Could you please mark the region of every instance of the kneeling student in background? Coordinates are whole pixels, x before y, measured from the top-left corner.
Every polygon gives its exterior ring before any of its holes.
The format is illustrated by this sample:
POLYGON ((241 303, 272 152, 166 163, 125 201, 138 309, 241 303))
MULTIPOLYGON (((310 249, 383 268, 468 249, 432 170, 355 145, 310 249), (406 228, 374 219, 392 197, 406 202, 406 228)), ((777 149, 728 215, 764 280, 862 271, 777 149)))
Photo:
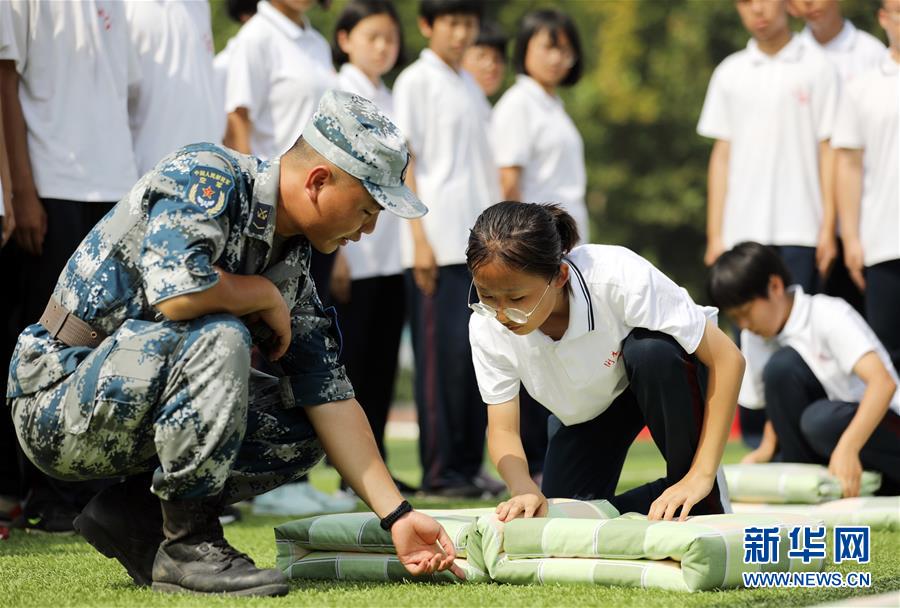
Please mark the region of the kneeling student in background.
POLYGON ((827 464, 831 473, 841 480, 844 497, 858 496, 862 468, 882 472, 881 494, 900 494, 900 397, 898 376, 881 342, 859 314, 845 300, 824 295, 809 295, 793 284, 784 263, 772 248, 753 242, 743 242, 720 256, 710 271, 709 290, 712 301, 742 329, 741 346, 747 365, 738 403, 754 409, 765 408, 768 419, 761 446, 746 456, 745 462, 768 462, 778 453, 783 461, 827 464))

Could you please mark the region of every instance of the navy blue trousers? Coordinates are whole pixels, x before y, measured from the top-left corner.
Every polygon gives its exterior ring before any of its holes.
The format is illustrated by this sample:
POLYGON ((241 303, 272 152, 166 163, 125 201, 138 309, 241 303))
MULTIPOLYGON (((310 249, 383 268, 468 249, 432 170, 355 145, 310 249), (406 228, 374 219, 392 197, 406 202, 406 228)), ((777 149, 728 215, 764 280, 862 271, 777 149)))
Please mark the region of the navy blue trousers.
POLYGON ((900 258, 871 266, 866 268, 866 319, 888 352, 896 368, 900 369, 900 303, 900 258))
MULTIPOLYGON (((789 462, 828 464, 831 454, 856 412, 859 404, 828 400, 824 388, 797 351, 786 346, 772 356, 763 371, 767 414, 777 434, 781 461, 789 462)), ((889 410, 859 454, 864 469, 882 472, 883 477, 881 493, 893 495, 900 493, 900 416, 889 410)))
MULTIPOLYGON (((556 416, 550 416, 550 441, 545 461, 542 491, 547 497, 566 497, 586 500, 607 499, 621 512, 647 513, 652 503, 667 488, 682 479, 689 470, 698 446, 705 410, 706 369, 695 356, 687 354, 674 339, 663 333, 637 328, 623 341, 622 353, 630 385, 602 414, 584 423, 564 427, 556 416), (649 429, 653 439, 666 461, 666 476, 619 494, 615 493, 628 450, 645 424, 649 429)), ((708 496, 692 508, 691 514, 715 514, 724 512, 723 498, 717 481, 708 496)))
POLYGON ((389 411, 393 400, 399 350, 406 306, 404 279, 402 275, 370 277, 351 281, 351 299, 347 304, 336 303, 343 341, 341 358, 355 391, 356 397, 366 414, 383 458, 387 456, 384 444, 384 435, 389 411))
POLYGON ((478 390, 469 344, 468 323, 471 312, 466 302, 471 276, 465 264, 440 266, 436 292, 427 298, 415 285, 411 271, 406 272, 408 306, 415 360, 415 396, 420 430, 419 453, 423 472, 422 489, 429 490, 467 484, 478 474, 483 460, 487 413, 478 390))

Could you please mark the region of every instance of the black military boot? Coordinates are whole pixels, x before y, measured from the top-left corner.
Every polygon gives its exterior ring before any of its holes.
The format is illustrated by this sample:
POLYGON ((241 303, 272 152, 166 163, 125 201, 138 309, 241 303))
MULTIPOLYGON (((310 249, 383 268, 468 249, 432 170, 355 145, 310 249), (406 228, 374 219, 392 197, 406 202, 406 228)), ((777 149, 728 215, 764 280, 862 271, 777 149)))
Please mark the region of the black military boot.
POLYGON ((74 529, 107 558, 115 558, 122 564, 137 585, 144 586, 151 584, 153 563, 160 544, 164 539, 162 513, 159 499, 150 491, 151 474, 144 474, 129 478, 123 482, 106 488, 96 495, 73 521, 74 529))
POLYGON ((287 594, 288 588, 285 577, 278 569, 258 569, 250 557, 234 549, 225 539, 219 517, 223 506, 219 498, 208 498, 197 500, 161 501, 164 521, 163 528, 165 539, 159 547, 153 566, 153 590, 164 592, 183 592, 270 596, 287 594))

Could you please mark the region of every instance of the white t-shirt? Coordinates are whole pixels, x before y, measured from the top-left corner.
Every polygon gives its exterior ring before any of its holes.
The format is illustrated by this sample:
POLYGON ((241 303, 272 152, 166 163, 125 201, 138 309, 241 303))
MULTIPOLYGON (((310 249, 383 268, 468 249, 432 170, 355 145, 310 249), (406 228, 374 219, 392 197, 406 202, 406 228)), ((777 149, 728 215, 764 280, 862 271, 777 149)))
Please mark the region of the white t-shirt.
POLYGON ((227 129, 226 94, 228 73, 235 41, 234 36, 226 42, 226 46, 213 58, 213 68, 216 88, 217 102, 222 110, 221 137, 218 139, 223 139, 227 129))
POLYGON ((86 0, 75 2, 48 2, 37 0, 3 0, 0 19, 10 24, 0 32, 0 60, 13 60, 20 79, 19 98, 27 128, 28 149, 35 185, 40 197, 88 202, 117 200, 129 190, 138 177, 132 144, 128 113, 128 89, 140 80, 139 61, 130 38, 124 3, 117 0, 86 0))
MULTIPOLYGON (((402 219, 387 211, 382 211, 378 217, 375 231, 370 235, 364 235, 358 243, 350 242, 341 249, 350 268, 351 278, 355 280, 383 276, 388 276, 402 273, 400 235, 402 219)), ((377 88, 360 69, 349 63, 345 63, 341 68, 338 75, 338 88, 357 94, 371 101, 389 117, 393 117, 393 99, 390 91, 383 83, 377 88)))
POLYGON ((816 40, 810 28, 806 26, 800 35, 808 42, 815 45, 824 50, 827 56, 835 65, 844 84, 849 82, 858 75, 874 67, 878 66, 886 49, 883 43, 874 36, 867 32, 858 30, 849 20, 845 19, 844 24, 839 34, 825 45, 821 45, 816 40))
POLYGON ((883 262, 900 258, 900 166, 900 75, 900 67, 885 50, 880 65, 860 75, 850 83, 841 99, 832 140, 834 148, 863 149, 863 186, 860 207, 860 236, 863 247, 865 265, 870 266, 883 262))
POLYGON ((133 90, 129 102, 130 120, 138 172, 142 174, 152 169, 161 158, 186 144, 204 141, 217 142, 221 140, 224 109, 216 90, 212 63, 213 42, 208 2, 193 0, 131 0, 126 3, 126 12, 133 44, 139 53, 142 79, 140 85, 133 90))
POLYGON ((623 247, 603 245, 582 245, 571 252, 566 261, 570 267, 569 324, 567 331, 558 342, 537 330, 521 337, 509 331, 496 320, 475 314, 470 317, 469 332, 473 361, 482 398, 488 405, 508 402, 519 394, 520 384, 524 384, 529 393, 568 426, 588 421, 605 411, 629 385, 621 354, 623 341, 634 328, 646 328, 671 335, 687 353, 693 353, 703 337, 707 321, 716 322, 718 309, 696 305, 684 288, 680 287, 641 256, 623 247))
MULTIPOLYGON (((885 349, 863 318, 843 299, 819 294, 811 296, 804 293, 799 286, 793 286, 788 290, 794 294, 793 307, 782 332, 770 340, 745 330, 741 333, 741 349, 747 362, 738 402, 749 409, 762 409, 765 405, 763 371, 771 356, 783 347, 791 347, 798 353, 822 385, 829 400, 859 403, 867 386, 852 370, 862 357, 870 352, 875 352, 899 386, 898 375, 885 349)), ((900 415, 900 390, 892 398, 890 408, 900 415)))
POLYGON ((304 17, 305 28, 299 26, 277 10, 267 0, 259 2, 257 12, 237 33, 231 55, 226 86, 225 110, 230 113, 240 107, 246 108, 253 126, 251 138, 251 152, 262 159, 276 158, 290 148, 298 138, 325 91, 336 87, 336 77, 331 61, 331 51, 327 42, 304 17))
POLYGON ((752 38, 745 49, 729 56, 716 68, 709 85, 697 130, 700 135, 730 142, 730 155, 722 234, 725 247, 730 248, 742 241, 755 241, 769 245, 816 246, 822 219, 822 200, 819 175, 818 143, 830 139, 839 92, 839 80, 836 70, 822 51, 795 35, 790 42, 774 56, 764 55, 752 38))
MULTIPOLYGON (((397 125, 406 137, 415 156, 415 176, 418 196, 430 209, 422 221, 439 266, 465 263, 465 253, 470 229, 481 212, 490 205, 500 201, 499 175, 489 145, 484 112, 484 94, 467 71, 456 72, 429 49, 425 49, 417 60, 399 75, 394 86, 395 117, 397 125)), ((410 228, 401 229, 404 268, 412 266, 414 251, 410 228)))
POLYGON ((575 220, 583 243, 589 240, 589 220, 585 202, 586 178, 583 141, 577 128, 565 110, 562 100, 556 95, 551 96, 531 77, 521 74, 516 77, 516 83, 506 91, 494 108, 491 127, 491 141, 497 167, 520 167, 522 171, 520 182, 522 201, 534 203, 559 202, 575 220))

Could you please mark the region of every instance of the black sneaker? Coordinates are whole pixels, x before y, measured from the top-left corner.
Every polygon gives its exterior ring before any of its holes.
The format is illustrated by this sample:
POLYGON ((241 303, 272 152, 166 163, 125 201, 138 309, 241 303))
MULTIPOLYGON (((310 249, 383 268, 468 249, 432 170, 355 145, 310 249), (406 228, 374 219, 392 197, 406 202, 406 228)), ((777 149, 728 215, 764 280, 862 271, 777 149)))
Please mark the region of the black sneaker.
POLYGON ((24 528, 27 533, 64 535, 73 535, 75 531, 73 521, 78 512, 65 505, 48 505, 31 512, 26 505, 24 528))
POLYGON ((408 498, 416 496, 420 489, 408 484, 397 478, 392 476, 392 479, 402 496, 408 498))
POLYGON ((242 513, 235 505, 227 505, 223 507, 222 513, 219 516, 219 521, 223 526, 235 523, 242 519, 242 513))

